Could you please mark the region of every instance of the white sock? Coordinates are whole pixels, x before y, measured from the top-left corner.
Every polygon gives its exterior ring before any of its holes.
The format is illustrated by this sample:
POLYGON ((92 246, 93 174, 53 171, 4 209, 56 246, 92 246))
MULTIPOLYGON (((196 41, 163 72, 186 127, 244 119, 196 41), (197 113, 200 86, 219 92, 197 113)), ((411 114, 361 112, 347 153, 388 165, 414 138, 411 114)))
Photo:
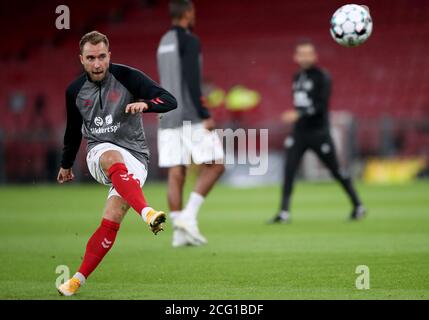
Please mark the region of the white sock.
POLYGON ((171 211, 169 215, 170 217, 170 219, 174 220, 183 212, 181 211, 171 211))
POLYGON ((141 215, 141 216, 145 223, 148 223, 147 218, 147 213, 152 210, 154 209, 150 207, 146 207, 142 210, 141 215))
POLYGON ((81 285, 83 285, 85 283, 86 279, 84 275, 79 272, 78 272, 72 277, 79 279, 81 285))
POLYGON ((198 213, 199 210, 205 199, 203 196, 195 192, 191 192, 188 202, 186 206, 183 214, 192 221, 196 221, 198 213))
POLYGON ((171 211, 169 215, 170 218, 173 224, 173 226, 176 220, 182 213, 182 211, 171 211))

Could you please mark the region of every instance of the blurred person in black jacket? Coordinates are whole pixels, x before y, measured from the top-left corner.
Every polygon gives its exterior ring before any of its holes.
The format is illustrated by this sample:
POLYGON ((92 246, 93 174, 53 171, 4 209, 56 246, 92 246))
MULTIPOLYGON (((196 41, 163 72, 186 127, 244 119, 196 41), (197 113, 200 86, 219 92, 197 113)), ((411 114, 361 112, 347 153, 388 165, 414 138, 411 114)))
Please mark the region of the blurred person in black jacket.
POLYGON ((310 40, 301 40, 296 46, 294 56, 294 62, 298 64, 300 69, 293 77, 293 88, 294 110, 283 113, 282 121, 289 124, 293 124, 293 131, 285 141, 286 153, 286 159, 280 212, 271 219, 270 223, 281 223, 290 222, 290 200, 293 189, 294 179, 302 157, 307 150, 312 150, 330 171, 332 175, 342 186, 349 197, 353 208, 349 219, 357 220, 363 217, 366 211, 357 193, 347 172, 341 169, 337 159, 335 147, 330 132, 329 113, 328 109, 331 90, 331 80, 329 74, 317 66, 318 57, 315 46, 310 40))

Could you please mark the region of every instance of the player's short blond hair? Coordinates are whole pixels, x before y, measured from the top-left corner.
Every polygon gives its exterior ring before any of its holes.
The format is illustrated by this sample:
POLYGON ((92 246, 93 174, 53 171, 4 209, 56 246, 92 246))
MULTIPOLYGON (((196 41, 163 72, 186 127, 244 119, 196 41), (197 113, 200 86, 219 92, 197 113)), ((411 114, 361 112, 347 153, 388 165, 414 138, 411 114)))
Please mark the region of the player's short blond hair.
POLYGON ((85 34, 81 39, 79 43, 80 51, 82 54, 84 45, 88 42, 94 45, 95 45, 102 42, 105 43, 106 47, 109 48, 109 41, 106 35, 103 34, 97 31, 92 31, 90 32, 85 34))

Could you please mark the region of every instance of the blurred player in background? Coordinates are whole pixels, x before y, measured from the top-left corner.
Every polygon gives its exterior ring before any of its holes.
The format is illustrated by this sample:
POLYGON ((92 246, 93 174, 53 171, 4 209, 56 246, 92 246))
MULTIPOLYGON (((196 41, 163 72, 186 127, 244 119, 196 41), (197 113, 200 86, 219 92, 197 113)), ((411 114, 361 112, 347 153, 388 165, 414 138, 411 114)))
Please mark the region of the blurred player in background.
POLYGON ((178 101, 178 108, 170 113, 161 116, 159 123, 158 140, 159 166, 168 168, 168 201, 174 229, 172 245, 176 247, 188 245, 201 245, 207 243, 207 239, 199 231, 197 220, 197 214, 206 197, 213 186, 224 171, 223 158, 224 157, 222 143, 214 130, 215 124, 208 111, 202 102, 201 79, 201 56, 199 39, 191 31, 195 23, 195 9, 191 0, 174 0, 169 3, 169 8, 173 26, 161 39, 157 53, 158 67, 161 85, 172 93, 178 101), (199 165, 200 171, 194 188, 185 207, 182 206, 183 190, 186 174, 186 167, 192 160, 199 165))
POLYGON ((294 178, 299 166, 300 160, 307 149, 313 150, 319 158, 330 171, 332 175, 342 186, 349 197, 353 207, 350 219, 357 220, 364 216, 365 210, 352 183, 351 179, 345 171, 340 169, 335 148, 330 132, 328 105, 331 92, 331 80, 328 74, 316 65, 318 58, 314 44, 308 40, 303 40, 297 44, 295 49, 294 60, 299 66, 300 70, 294 77, 293 84, 294 110, 285 112, 282 116, 284 123, 295 124, 292 133, 285 141, 286 151, 286 160, 282 195, 281 210, 270 222, 275 223, 290 222, 290 200, 293 188, 294 178))
POLYGON ((83 36, 80 42, 80 60, 85 72, 70 84, 66 91, 67 126, 64 138, 64 146, 61 165, 57 179, 60 184, 73 180, 72 167, 82 139, 82 134, 88 140, 87 155, 87 162, 90 173, 97 182, 110 186, 103 217, 101 224, 89 240, 81 266, 75 275, 58 288, 60 294, 68 296, 73 295, 98 265, 113 245, 122 220, 131 206, 138 213, 156 235, 162 228, 162 224, 165 220, 165 214, 148 206, 141 189, 147 177, 147 164, 149 157, 149 151, 146 144, 141 113, 146 112, 163 113, 176 108, 176 100, 170 93, 160 87, 142 72, 127 66, 110 63, 109 41, 106 36, 94 30, 83 36))

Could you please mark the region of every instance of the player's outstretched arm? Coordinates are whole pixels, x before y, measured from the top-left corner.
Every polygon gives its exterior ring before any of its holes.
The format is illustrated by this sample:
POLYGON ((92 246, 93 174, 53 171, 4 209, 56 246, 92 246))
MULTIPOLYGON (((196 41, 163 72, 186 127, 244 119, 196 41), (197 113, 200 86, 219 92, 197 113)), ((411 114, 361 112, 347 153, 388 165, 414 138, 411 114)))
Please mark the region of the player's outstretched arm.
POLYGON ((177 102, 174 96, 166 90, 160 86, 148 76, 139 70, 126 66, 113 64, 110 68, 110 70, 115 77, 131 92, 134 98, 134 103, 128 104, 126 107, 124 112, 129 113, 145 112, 164 113, 177 108, 177 102))
POLYGON ((163 113, 173 110, 177 108, 177 102, 173 95, 163 89, 159 87, 158 88, 152 87, 152 96, 156 96, 150 100, 144 100, 148 107, 142 112, 163 113), (158 91, 155 94, 154 91, 158 91))
POLYGON ((127 105, 125 109, 125 113, 130 113, 132 114, 139 113, 143 112, 149 108, 149 106, 144 102, 139 102, 135 103, 132 103, 127 105))

